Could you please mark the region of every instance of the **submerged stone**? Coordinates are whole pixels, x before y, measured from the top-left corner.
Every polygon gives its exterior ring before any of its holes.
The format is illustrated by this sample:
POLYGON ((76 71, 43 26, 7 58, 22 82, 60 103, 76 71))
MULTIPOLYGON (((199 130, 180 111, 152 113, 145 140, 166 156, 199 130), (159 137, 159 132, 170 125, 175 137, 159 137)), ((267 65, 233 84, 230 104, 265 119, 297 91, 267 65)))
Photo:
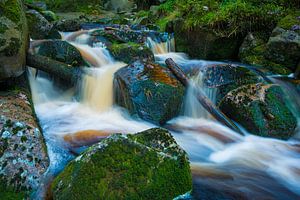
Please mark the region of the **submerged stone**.
POLYGON ((133 135, 127 135, 115 134, 95 145, 91 147, 70 163, 58 177, 53 182, 52 187, 53 199, 67 200, 94 199, 150 199, 155 200, 168 199, 172 199, 191 190, 192 186, 192 181, 188 158, 185 152, 181 149, 168 131, 160 128, 155 128, 133 135))
POLYGON ((21 75, 24 71, 24 67, 26 62, 26 54, 28 47, 29 43, 27 22, 26 19, 23 5, 21 0, 1 0, 0 3, 0 81, 3 81, 12 77, 17 77, 21 75))
POLYGON ((183 99, 185 90, 183 86, 172 74, 168 69, 159 65, 137 61, 134 63, 117 71, 114 78, 114 92, 115 100, 117 104, 128 109, 131 114, 156 124, 163 124, 179 114, 183 99))
POLYGON ((230 92, 224 97, 219 106, 222 111, 229 117, 240 124, 251 133, 257 135, 265 137, 271 137, 281 139, 288 139, 293 135, 297 124, 297 120, 288 107, 285 101, 283 92, 279 85, 265 84, 260 83, 258 84, 251 84, 240 87, 230 92))

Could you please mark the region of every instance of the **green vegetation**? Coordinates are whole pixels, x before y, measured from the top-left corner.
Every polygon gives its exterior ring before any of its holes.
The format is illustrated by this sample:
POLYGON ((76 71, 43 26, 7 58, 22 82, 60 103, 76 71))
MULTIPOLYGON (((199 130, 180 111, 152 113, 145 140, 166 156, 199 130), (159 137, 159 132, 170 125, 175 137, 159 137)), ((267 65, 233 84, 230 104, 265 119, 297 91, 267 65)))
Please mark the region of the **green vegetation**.
POLYGON ((8 186, 6 182, 0 177, 0 198, 4 200, 21 200, 25 199, 28 195, 25 194, 27 193, 20 191, 16 191, 12 186, 8 186))
POLYGON ((185 152, 180 149, 168 131, 157 128, 148 130, 138 134, 127 137, 119 134, 114 135, 91 147, 79 157, 70 163, 60 175, 53 181, 52 188, 54 199, 62 199, 74 200, 87 199, 91 200, 96 199, 126 199, 130 200, 145 199, 159 200, 164 199, 172 199, 191 190, 192 186, 191 176, 189 164, 185 152))
MULTIPOLYGON (((169 0, 158 6, 158 13, 153 14, 150 10, 147 16, 164 30, 167 21, 169 21, 177 17, 184 19, 184 29, 193 29, 199 27, 204 27, 211 30, 220 36, 224 36, 228 37, 235 34, 244 34, 250 31, 254 31, 268 28, 270 32, 274 27, 279 19, 298 5, 297 1, 286 1, 280 0, 272 1, 264 0, 266 1, 250 0, 218 0, 214 1, 208 0, 169 0)), ((145 11, 142 11, 145 15, 145 11)))

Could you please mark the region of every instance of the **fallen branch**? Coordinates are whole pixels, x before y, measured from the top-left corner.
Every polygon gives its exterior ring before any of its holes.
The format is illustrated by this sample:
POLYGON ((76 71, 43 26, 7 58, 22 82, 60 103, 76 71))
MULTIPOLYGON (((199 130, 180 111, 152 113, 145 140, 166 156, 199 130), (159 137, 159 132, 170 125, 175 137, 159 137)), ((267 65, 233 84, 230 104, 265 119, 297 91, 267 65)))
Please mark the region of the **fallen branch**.
MULTIPOLYGON (((197 99, 201 104, 215 119, 219 121, 223 124, 237 132, 243 135, 243 132, 218 108, 211 102, 209 98, 207 98, 205 94, 200 90, 195 90, 197 99)), ((189 86, 189 80, 179 66, 170 58, 168 58, 165 62, 167 66, 181 83, 186 87, 189 86)))
POLYGON ((38 55, 28 54, 27 57, 27 65, 31 67, 36 69, 41 70, 61 79, 66 81, 72 85, 76 85, 77 82, 80 78, 83 72, 81 68, 72 66, 52 59, 47 57, 38 55))

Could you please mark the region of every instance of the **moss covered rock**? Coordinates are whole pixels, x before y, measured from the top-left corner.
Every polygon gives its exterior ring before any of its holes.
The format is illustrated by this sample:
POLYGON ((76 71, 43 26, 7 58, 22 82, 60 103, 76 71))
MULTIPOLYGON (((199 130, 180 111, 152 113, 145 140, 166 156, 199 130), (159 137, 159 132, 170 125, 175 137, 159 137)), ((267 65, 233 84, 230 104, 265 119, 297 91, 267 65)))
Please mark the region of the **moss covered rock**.
POLYGON ((53 12, 52 11, 44 10, 46 11, 41 11, 41 13, 45 18, 46 19, 50 22, 53 22, 58 20, 59 19, 57 15, 53 12))
POLYGON ((268 84, 263 84, 252 84, 243 86, 232 91, 227 94, 220 103, 219 107, 227 116, 239 123, 251 133, 257 135, 265 137, 271 137, 281 139, 288 139, 293 135, 297 125, 297 121, 285 102, 283 91, 278 85, 268 84))
POLYGON ((27 20, 28 20, 30 36, 33 39, 61 39, 61 35, 59 33, 53 26, 42 14, 35 10, 28 10, 26 13, 27 20))
POLYGON ((264 71, 267 73, 281 74, 286 75, 292 73, 290 72, 292 71, 285 67, 285 65, 275 63, 265 57, 266 52, 267 48, 267 43, 269 36, 262 33, 249 33, 245 38, 239 50, 239 57, 242 62, 248 64, 257 66, 261 66, 259 70, 264 71))
POLYGON ((156 64, 144 63, 138 61, 117 71, 114 78, 114 86, 115 100, 117 104, 128 109, 130 113, 143 119, 156 124, 163 124, 167 121, 178 115, 180 110, 184 94, 184 88, 178 80, 172 76, 172 74, 168 69, 156 64))
POLYGON ((129 199, 133 200, 142 199, 150 199, 155 200, 168 199, 172 199, 179 195, 191 190, 192 186, 192 181, 188 158, 186 154, 177 144, 169 132, 163 129, 155 128, 133 135, 127 135, 115 134, 95 145, 91 147, 68 165, 65 169, 54 181, 52 185, 52 189, 54 200, 73 200, 87 199, 91 200, 102 199, 129 199))
POLYGON ((226 94, 232 90, 236 89, 241 86, 249 84, 254 84, 265 81, 263 79, 263 78, 258 75, 254 72, 245 67, 238 66, 226 64, 220 64, 216 65, 211 65, 205 66, 202 72, 203 86, 209 88, 215 88, 217 89, 217 93, 216 100, 218 102, 223 99, 223 98, 226 94))
POLYGON ((85 62, 80 53, 74 46, 69 43, 65 41, 57 40, 53 40, 51 41, 46 41, 42 43, 38 46, 38 54, 44 56, 48 57, 61 62, 74 66, 87 66, 89 65, 85 62))
POLYGON ((154 62, 154 56, 152 52, 149 48, 144 45, 139 44, 135 43, 126 43, 124 44, 113 44, 110 46, 108 48, 113 56, 118 60, 129 64, 137 60, 140 60, 144 62, 154 62))
POLYGON ((238 36, 225 37, 219 36, 213 32, 213 30, 203 28, 199 27, 191 30, 184 28, 182 20, 176 20, 171 24, 173 24, 173 28, 176 44, 176 51, 188 53, 191 57, 210 60, 235 59, 238 57, 238 51, 240 46, 242 42, 242 37, 237 35, 238 36))
POLYGON ((297 65, 300 60, 300 34, 294 31, 287 30, 280 28, 276 28, 273 32, 267 44, 267 48, 266 57, 273 62, 283 65, 287 67, 293 71, 296 69, 297 65))
POLYGON ((27 23, 24 10, 23 5, 21 0, 1 0, 0 3, 0 81, 13 77, 19 76, 24 72, 24 68, 26 60, 26 54, 29 42, 27 23))

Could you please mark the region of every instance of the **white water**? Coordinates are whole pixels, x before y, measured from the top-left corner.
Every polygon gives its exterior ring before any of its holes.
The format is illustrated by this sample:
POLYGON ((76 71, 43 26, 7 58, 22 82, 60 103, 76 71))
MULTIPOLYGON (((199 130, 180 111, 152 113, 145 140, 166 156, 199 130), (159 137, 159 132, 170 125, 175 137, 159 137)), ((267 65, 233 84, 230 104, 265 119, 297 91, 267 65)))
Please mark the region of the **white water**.
MULTIPOLYGON (((176 140, 187 152, 191 161, 195 187, 195 191, 200 193, 207 187, 213 187, 216 191, 234 194, 242 194, 244 199, 299 199, 300 193, 300 141, 296 139, 285 141, 264 138, 251 135, 245 136, 240 135, 214 121, 208 120, 207 116, 201 107, 192 101, 185 101, 185 107, 195 111, 183 117, 179 117, 170 121, 167 126, 172 132, 176 140)), ((41 75, 36 79, 29 75, 36 112, 43 128, 51 162, 50 171, 55 174, 61 170, 69 160, 75 158, 71 152, 75 151, 69 142, 64 139, 66 135, 71 135, 79 131, 90 130, 98 130, 110 133, 116 132, 133 133, 147 129, 155 126, 146 122, 133 120, 125 111, 112 105, 112 90, 111 85, 113 72, 118 69, 113 60, 108 56, 102 56, 101 62, 114 64, 100 64, 88 70, 81 86, 82 101, 77 101, 73 98, 75 90, 62 91, 54 87, 52 82, 48 78, 41 75)), ((201 61, 191 61, 179 54, 166 52, 157 58, 169 55, 176 55, 181 61, 197 63, 200 67, 211 62, 201 61)), ((90 53, 87 47, 80 50, 88 55, 86 59, 90 56, 94 59, 99 59, 98 54, 90 53)), ((202 80, 200 73, 192 82, 201 88, 202 80)), ((193 92, 187 92, 186 100, 192 99, 193 92)), ((96 47, 89 50, 100 51, 96 47)))

